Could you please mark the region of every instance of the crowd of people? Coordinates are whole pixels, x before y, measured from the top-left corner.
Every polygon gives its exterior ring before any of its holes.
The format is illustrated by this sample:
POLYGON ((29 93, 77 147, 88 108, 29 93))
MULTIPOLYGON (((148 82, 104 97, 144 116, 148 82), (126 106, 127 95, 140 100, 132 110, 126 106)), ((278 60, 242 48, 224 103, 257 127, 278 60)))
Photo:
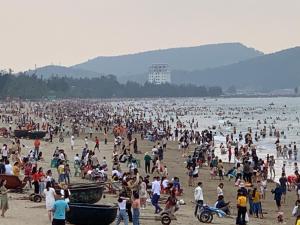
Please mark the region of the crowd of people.
MULTIPOLYGON (((196 218, 205 205, 205 190, 200 175, 208 170, 212 183, 217 181, 214 207, 223 211, 228 215, 232 215, 230 208, 230 201, 225 202, 226 185, 236 186, 236 224, 245 225, 251 216, 264 219, 263 206, 266 198, 269 182, 275 182, 275 167, 276 159, 280 157, 290 160, 294 160, 294 173, 287 176, 283 163, 281 174, 275 188, 271 190, 278 212, 278 221, 282 214, 282 204, 288 191, 294 191, 297 201, 293 210, 293 214, 296 218, 296 224, 300 217, 300 211, 298 207, 300 200, 300 177, 297 163, 298 151, 295 141, 288 145, 281 145, 281 136, 285 139, 285 134, 271 127, 270 135, 276 136, 275 148, 276 156, 268 154, 265 158, 259 157, 255 143, 266 136, 266 127, 262 127, 259 134, 251 129, 243 134, 233 127, 233 132, 226 134, 220 132, 225 138, 225 143, 217 144, 214 139, 216 132, 216 127, 200 131, 199 122, 192 119, 185 124, 177 117, 155 117, 150 111, 150 118, 146 116, 146 112, 132 106, 115 105, 90 101, 65 101, 35 103, 34 102, 9 104, 2 106, 1 119, 3 125, 8 127, 8 136, 1 150, 0 174, 13 175, 19 177, 23 175, 29 189, 33 188, 35 194, 44 196, 49 219, 54 224, 64 224, 65 218, 65 212, 69 210, 68 204, 72 194, 68 187, 72 177, 78 177, 96 182, 110 182, 113 190, 118 196, 119 213, 116 222, 118 224, 123 221, 126 225, 131 222, 135 225, 139 225, 141 210, 146 208, 149 200, 153 206, 155 215, 165 211, 173 215, 178 209, 180 202, 178 198, 184 196, 184 186, 178 174, 172 174, 167 166, 166 153, 172 151, 185 161, 186 174, 188 183, 187 188, 194 187, 195 214, 196 218), (27 147, 21 139, 13 137, 12 127, 18 129, 30 129, 34 131, 44 130, 47 136, 42 140, 36 138, 27 147), (62 143, 69 139, 68 150, 54 146, 50 167, 45 170, 40 165, 45 161, 42 149, 43 143, 48 142, 54 145, 55 138, 59 140, 57 144, 62 143), (111 158, 99 157, 103 151, 100 144, 107 145, 111 144, 111 158), (146 139, 153 143, 151 151, 144 152, 140 144, 146 139), (77 139, 83 140, 84 144, 78 148, 77 139), (178 144, 178 149, 170 149, 170 145, 178 144), (226 163, 221 158, 225 153, 228 157, 226 163), (108 141, 109 137, 113 137, 112 141, 108 141)), ((8 207, 7 189, 5 188, 6 180, 1 180, 0 185, 2 217, 4 217, 8 207)), ((233 126, 228 122, 226 126, 233 126)))

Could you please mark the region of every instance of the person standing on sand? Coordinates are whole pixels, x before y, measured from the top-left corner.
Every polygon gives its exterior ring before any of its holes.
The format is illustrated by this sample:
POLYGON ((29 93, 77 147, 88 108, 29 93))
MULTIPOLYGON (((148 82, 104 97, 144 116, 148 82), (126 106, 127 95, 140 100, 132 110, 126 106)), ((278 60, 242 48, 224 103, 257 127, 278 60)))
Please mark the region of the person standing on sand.
POLYGON ((238 191, 237 201, 237 205, 238 213, 236 220, 236 225, 244 225, 246 224, 245 217, 246 219, 247 207, 247 198, 243 192, 242 191, 238 191))
POLYGON ((274 194, 274 200, 275 200, 278 211, 278 213, 281 209, 281 200, 283 192, 281 187, 279 183, 277 183, 276 186, 275 190, 271 190, 272 194, 274 194))
POLYGON ((8 209, 9 209, 8 202, 8 197, 7 195, 8 191, 5 187, 6 184, 6 180, 1 180, 0 183, 0 204, 2 212, 1 213, 1 217, 5 217, 5 214, 8 209))
POLYGON ((150 169, 151 159, 152 161, 150 154, 149 156, 148 152, 146 152, 144 157, 145 165, 145 170, 146 174, 150 173, 150 169))
POLYGON ((48 217, 51 223, 52 219, 52 209, 55 202, 55 198, 56 194, 54 188, 52 188, 52 185, 50 181, 49 180, 46 184, 46 189, 44 191, 45 196, 46 200, 46 208, 48 213, 48 217))
POLYGON ((202 182, 198 182, 198 186, 195 188, 194 193, 194 197, 196 205, 195 208, 194 214, 196 217, 198 209, 198 207, 200 211, 200 209, 203 205, 204 201, 203 194, 202 186, 202 182))
POLYGON ((153 193, 151 201, 153 206, 155 207, 155 214, 161 213, 162 209, 158 204, 159 199, 160 197, 160 193, 161 189, 159 180, 161 179, 158 177, 154 177, 154 181, 152 183, 152 195, 153 193))
POLYGON ((96 135, 95 139, 95 143, 94 152, 95 150, 96 148, 100 153, 99 144, 99 139, 96 135))
POLYGON ((140 215, 140 209, 141 203, 140 205, 140 200, 138 192, 134 192, 133 194, 132 209, 132 221, 133 225, 140 225, 139 219, 140 215))
POLYGON ((71 139, 71 150, 74 150, 75 140, 75 138, 72 134, 71 139))
POLYGON ((59 192, 58 194, 57 192, 58 198, 55 202, 52 208, 53 214, 53 216, 52 225, 65 225, 66 215, 66 211, 68 211, 70 210, 68 205, 65 200, 61 198, 61 193, 59 192))
POLYGON ((116 225, 119 225, 122 219, 124 221, 124 225, 128 225, 128 215, 126 211, 126 202, 131 199, 125 197, 121 194, 119 195, 118 204, 119 211, 116 221, 116 225))
POLYGON ((34 155, 35 159, 38 159, 40 145, 40 141, 37 137, 34 142, 34 155))

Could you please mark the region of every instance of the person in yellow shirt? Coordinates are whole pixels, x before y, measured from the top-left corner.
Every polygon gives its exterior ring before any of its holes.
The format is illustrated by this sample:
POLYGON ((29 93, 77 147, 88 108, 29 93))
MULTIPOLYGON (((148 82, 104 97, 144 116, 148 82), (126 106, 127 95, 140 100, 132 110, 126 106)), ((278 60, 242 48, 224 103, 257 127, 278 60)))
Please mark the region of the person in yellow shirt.
POLYGON ((247 197, 240 192, 238 192, 237 200, 237 204, 238 214, 236 220, 236 225, 245 225, 246 223, 245 219, 247 210, 247 197))
POLYGON ((259 212, 262 219, 262 216, 261 201, 261 195, 259 191, 258 191, 256 187, 253 190, 252 196, 253 206, 253 211, 257 218, 258 218, 258 217, 259 212))
POLYGON ((15 162, 14 166, 13 167, 13 175, 16 176, 20 176, 20 169, 19 162, 15 162))

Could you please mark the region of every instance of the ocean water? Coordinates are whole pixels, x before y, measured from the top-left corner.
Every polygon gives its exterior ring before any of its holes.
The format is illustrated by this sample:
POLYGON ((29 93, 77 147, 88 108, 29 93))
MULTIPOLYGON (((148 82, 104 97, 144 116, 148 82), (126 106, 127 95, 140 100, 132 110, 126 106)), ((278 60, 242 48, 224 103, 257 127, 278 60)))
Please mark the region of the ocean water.
MULTIPOLYGON (((252 133, 253 139, 256 130, 259 134, 261 129, 266 125, 267 131, 266 139, 261 137, 258 142, 253 141, 257 148, 258 157, 265 159, 267 154, 274 155, 276 159, 275 170, 276 168, 276 180, 281 174, 281 169, 284 162, 286 165, 286 174, 293 174, 293 168, 294 160, 284 160, 280 157, 277 159, 274 133, 274 129, 284 133, 280 138, 281 145, 287 145, 295 141, 299 149, 300 145, 300 124, 298 119, 300 110, 300 98, 288 97, 282 97, 278 98, 220 98, 216 99, 210 98, 171 98, 130 100, 122 102, 123 106, 130 106, 133 111, 145 112, 145 118, 153 121, 156 126, 158 119, 163 120, 169 120, 173 118, 175 122, 169 122, 174 129, 178 120, 189 129, 192 119, 194 119, 194 123, 198 122, 199 128, 192 128, 200 131, 216 125, 215 134, 215 142, 217 147, 220 143, 225 143, 225 138, 226 134, 233 133, 233 127, 236 127, 237 133, 233 139, 238 139, 239 132, 243 132, 243 136, 248 132, 248 128, 252 128, 252 133), (269 127, 273 127, 273 136, 269 136, 269 127), (225 124, 229 121, 231 125, 225 124)), ((227 155, 220 156, 227 162, 227 155)), ((219 152, 218 147, 215 152, 219 152)))

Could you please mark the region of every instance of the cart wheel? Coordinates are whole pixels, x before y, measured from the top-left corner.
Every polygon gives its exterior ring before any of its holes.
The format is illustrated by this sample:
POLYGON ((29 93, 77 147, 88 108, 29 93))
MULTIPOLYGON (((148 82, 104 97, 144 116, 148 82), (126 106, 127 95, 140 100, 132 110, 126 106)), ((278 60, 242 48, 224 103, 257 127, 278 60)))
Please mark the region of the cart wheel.
POLYGON ((171 224, 171 218, 167 215, 165 215, 161 217, 161 222, 163 225, 167 225, 171 224))
POLYGON ((213 219, 213 216, 211 212, 207 211, 203 211, 200 215, 199 217, 198 215, 198 219, 200 222, 207 223, 211 223, 213 219))
POLYGON ((42 201, 42 197, 39 195, 35 195, 33 198, 34 203, 35 202, 39 202, 38 203, 42 201))
POLYGON ((31 193, 33 194, 30 194, 29 198, 30 202, 31 200, 32 202, 35 195, 35 193, 31 193))

